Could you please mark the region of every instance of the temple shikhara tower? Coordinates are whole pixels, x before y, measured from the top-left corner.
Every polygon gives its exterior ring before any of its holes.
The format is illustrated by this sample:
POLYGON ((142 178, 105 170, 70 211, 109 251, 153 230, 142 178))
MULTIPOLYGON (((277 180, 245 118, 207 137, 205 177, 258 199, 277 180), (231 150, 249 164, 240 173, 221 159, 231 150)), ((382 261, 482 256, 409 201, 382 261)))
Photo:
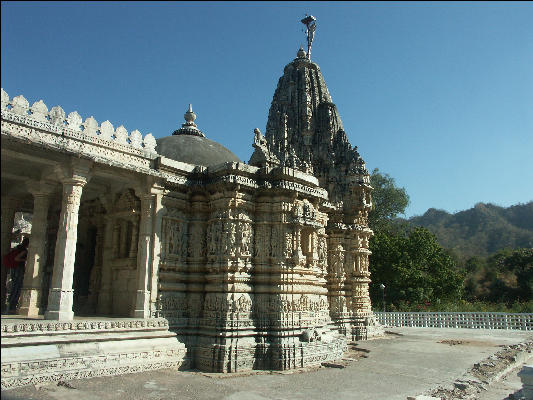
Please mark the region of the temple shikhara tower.
POLYGON ((273 97, 264 134, 257 129, 253 133, 253 154, 247 164, 199 129, 192 106, 185 112, 185 122, 160 139, 89 117, 84 119, 75 111, 67 115, 59 105, 49 109, 41 99, 31 105, 22 95, 12 98, 2 89, 2 255, 10 248, 15 211, 33 214, 25 277, 18 309, 19 318, 2 318, 2 389, 48 381, 134 372, 167 367, 194 368, 211 372, 231 372, 258 369, 284 370, 315 365, 340 358, 348 342, 383 333, 372 314, 369 293, 369 241, 368 214, 372 205, 369 175, 356 147, 351 146, 318 65, 309 58, 314 30, 314 17, 302 19, 307 28, 308 48, 298 50, 296 58, 286 65, 273 97))

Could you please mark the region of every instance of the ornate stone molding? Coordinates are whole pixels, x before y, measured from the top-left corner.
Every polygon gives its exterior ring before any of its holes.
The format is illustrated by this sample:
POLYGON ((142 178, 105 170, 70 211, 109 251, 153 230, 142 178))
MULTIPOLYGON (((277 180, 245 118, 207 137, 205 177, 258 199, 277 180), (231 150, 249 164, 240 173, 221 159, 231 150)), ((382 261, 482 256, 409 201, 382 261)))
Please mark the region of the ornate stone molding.
POLYGON ((17 387, 76 379, 82 379, 105 376, 113 376, 130 373, 136 373, 167 368, 179 368, 187 365, 185 358, 185 350, 179 351, 160 351, 114 354, 106 356, 96 356, 71 359, 60 359, 23 363, 16 363, 2 364, 2 390, 9 390, 17 387), (9 376, 15 371, 23 371, 35 368, 48 372, 40 375, 32 374, 23 377, 9 376), (132 359, 142 360, 138 363, 127 365, 115 365, 119 359, 132 359), (105 366, 103 368, 72 371, 73 368, 86 367, 92 363, 105 366), (105 368, 106 363, 112 364, 105 368), (65 366, 66 370, 60 368, 65 366))
POLYGON ((64 321, 52 321, 48 320, 40 321, 17 321, 13 322, 7 321, 2 321, 1 328, 2 337, 7 337, 31 335, 67 334, 71 333, 74 334, 82 332, 85 333, 95 333, 112 330, 113 332, 139 330, 145 331, 152 329, 158 330, 162 328, 168 328, 169 325, 167 320, 163 318, 158 318, 134 319, 130 318, 120 319, 99 319, 64 321))

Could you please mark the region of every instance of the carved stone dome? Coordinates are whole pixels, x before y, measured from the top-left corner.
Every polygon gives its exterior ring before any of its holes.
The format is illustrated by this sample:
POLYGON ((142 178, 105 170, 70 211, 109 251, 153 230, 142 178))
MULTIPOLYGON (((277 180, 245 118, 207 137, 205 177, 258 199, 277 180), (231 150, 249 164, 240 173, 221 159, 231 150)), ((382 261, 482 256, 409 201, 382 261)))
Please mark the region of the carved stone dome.
POLYGON ((172 136, 163 137, 156 140, 156 153, 173 160, 196 165, 208 166, 220 164, 226 162, 242 162, 233 152, 216 142, 206 138, 204 134, 199 130, 194 122, 197 115, 193 113, 191 104, 185 115, 186 123, 182 124, 183 127, 173 132, 172 136))

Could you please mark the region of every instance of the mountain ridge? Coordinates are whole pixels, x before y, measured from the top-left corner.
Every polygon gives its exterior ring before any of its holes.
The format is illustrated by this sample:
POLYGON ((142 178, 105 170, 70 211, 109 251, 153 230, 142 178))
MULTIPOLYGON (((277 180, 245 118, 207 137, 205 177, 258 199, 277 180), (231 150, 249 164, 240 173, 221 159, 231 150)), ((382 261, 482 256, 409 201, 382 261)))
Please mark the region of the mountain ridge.
POLYGON ((423 226, 436 235, 439 242, 443 247, 453 251, 462 258, 468 258, 474 256, 480 256, 485 257, 499 250, 506 248, 512 248, 533 247, 533 201, 524 204, 520 203, 509 207, 503 207, 488 203, 478 203, 472 208, 454 213, 450 213, 446 211, 433 208, 428 209, 423 215, 399 220, 407 223, 412 226, 423 226))

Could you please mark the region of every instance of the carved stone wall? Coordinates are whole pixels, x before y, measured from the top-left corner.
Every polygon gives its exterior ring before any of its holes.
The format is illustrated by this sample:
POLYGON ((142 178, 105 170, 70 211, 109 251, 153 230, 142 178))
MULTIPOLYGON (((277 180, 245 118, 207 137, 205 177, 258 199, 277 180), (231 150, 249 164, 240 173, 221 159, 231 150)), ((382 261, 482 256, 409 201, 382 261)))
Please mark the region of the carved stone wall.
MULTIPOLYGON (((171 187, 163 198, 164 212, 161 235, 161 259, 159 275, 158 315, 166 318, 187 345, 194 367, 206 371, 230 372, 254 369, 290 369, 340 357, 347 342, 331 329, 326 282, 327 266, 327 214, 319 209, 320 198, 297 195, 292 190, 267 188, 257 191, 243 185, 223 184, 212 178, 205 191, 191 193, 184 187, 171 187)), ((257 185, 257 181, 248 180, 247 183, 257 185)))

